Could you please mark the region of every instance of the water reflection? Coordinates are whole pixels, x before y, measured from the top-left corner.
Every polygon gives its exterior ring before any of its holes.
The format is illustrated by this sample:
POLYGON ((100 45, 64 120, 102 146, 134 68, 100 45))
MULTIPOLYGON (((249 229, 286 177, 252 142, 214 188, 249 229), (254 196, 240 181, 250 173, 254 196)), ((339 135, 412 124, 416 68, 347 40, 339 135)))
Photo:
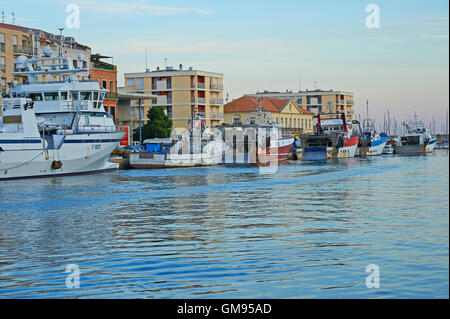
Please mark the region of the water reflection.
POLYGON ((260 175, 257 168, 241 167, 217 167, 186 169, 126 171, 88 176, 7 182, 0 185, 0 297, 91 297, 214 298, 383 297, 448 297, 448 155, 438 153, 432 156, 416 158, 383 157, 320 163, 291 162, 280 167, 276 175, 260 175), (371 263, 380 264, 383 276, 382 286, 377 292, 365 287, 365 267, 371 263), (81 268, 81 288, 75 291, 65 288, 65 265, 75 263, 81 268))

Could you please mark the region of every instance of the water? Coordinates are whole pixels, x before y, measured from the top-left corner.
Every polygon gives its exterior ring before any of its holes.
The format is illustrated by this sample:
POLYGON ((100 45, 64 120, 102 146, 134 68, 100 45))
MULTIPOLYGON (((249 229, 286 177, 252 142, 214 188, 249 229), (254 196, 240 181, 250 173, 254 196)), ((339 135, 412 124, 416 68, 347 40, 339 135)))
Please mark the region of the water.
POLYGON ((294 162, 281 166, 275 175, 260 175, 258 168, 234 167, 220 167, 162 170, 135 170, 84 176, 29 180, 1 181, 0 190, 0 297, 5 298, 242 298, 449 298, 449 197, 448 152, 436 150, 434 155, 423 157, 380 157, 368 159, 351 159, 323 164, 309 164, 294 162), (66 267, 74 263, 80 268, 80 288, 70 289, 66 288, 66 267), (380 268, 380 289, 366 288, 366 267, 374 263, 380 268))

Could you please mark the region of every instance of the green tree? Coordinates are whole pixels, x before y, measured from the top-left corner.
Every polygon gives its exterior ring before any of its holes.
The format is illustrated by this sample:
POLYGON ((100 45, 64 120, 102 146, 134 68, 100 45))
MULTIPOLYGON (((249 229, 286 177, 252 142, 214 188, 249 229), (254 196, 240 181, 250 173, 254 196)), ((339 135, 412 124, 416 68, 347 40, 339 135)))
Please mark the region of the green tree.
MULTIPOLYGON (((172 124, 172 120, 164 113, 164 108, 161 106, 154 106, 148 111, 147 116, 148 120, 146 124, 142 126, 142 132, 143 140, 147 139, 158 138, 166 138, 170 137, 172 124)), ((134 141, 139 140, 139 128, 134 130, 133 135, 134 141)))

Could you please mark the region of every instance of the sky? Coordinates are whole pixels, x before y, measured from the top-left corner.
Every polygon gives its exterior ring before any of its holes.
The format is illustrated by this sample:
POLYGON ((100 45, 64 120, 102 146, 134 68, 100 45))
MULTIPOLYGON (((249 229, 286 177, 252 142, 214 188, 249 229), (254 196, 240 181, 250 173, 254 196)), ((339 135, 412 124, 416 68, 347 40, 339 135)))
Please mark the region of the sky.
POLYGON ((224 73, 224 95, 229 94, 230 99, 263 90, 278 91, 319 88, 354 92, 355 111, 364 117, 366 112, 365 103, 369 100, 369 116, 381 124, 387 110, 399 121, 407 119, 415 113, 428 124, 435 118, 436 130, 443 129, 449 104, 449 1, 433 0, 424 1, 380 0, 256 1, 215 0, 203 1, 84 0, 80 1, 71 0, 9 1, 0 0, 1 10, 5 12, 5 23, 12 23, 11 11, 15 13, 17 24, 41 29, 58 34, 58 27, 65 27, 64 35, 75 37, 77 41, 92 47, 92 52, 111 56, 119 71, 119 85, 123 85, 123 73, 146 71, 146 50, 148 67, 153 70, 158 66, 163 66, 167 57, 167 65, 177 67, 180 63, 189 68, 224 73), (80 28, 66 28, 65 22, 69 14, 65 11, 68 4, 76 4, 80 9, 80 28), (365 19, 374 12, 365 12, 370 3, 379 7, 379 28, 368 28, 365 19))

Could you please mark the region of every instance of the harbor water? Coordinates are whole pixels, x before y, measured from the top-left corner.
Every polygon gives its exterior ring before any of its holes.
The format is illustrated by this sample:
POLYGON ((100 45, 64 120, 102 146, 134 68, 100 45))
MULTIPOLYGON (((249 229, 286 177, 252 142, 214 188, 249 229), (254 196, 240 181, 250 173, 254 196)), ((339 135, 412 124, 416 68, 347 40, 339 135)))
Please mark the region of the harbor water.
POLYGON ((92 175, 39 179, 2 181, 0 185, 0 298, 449 298, 449 160, 447 151, 436 150, 433 155, 408 157, 386 156, 315 163, 289 162, 279 167, 276 174, 261 174, 257 167, 227 167, 223 166, 162 170, 132 170, 92 175), (72 264, 79 268, 79 288, 66 286, 67 266, 72 264), (371 273, 366 271, 367 265, 376 265, 379 270, 379 288, 367 288, 366 279, 371 273))

